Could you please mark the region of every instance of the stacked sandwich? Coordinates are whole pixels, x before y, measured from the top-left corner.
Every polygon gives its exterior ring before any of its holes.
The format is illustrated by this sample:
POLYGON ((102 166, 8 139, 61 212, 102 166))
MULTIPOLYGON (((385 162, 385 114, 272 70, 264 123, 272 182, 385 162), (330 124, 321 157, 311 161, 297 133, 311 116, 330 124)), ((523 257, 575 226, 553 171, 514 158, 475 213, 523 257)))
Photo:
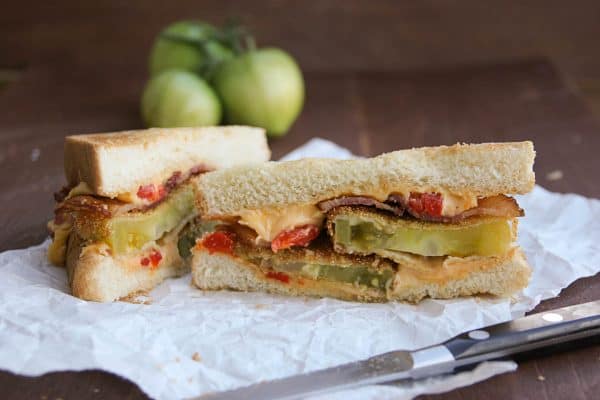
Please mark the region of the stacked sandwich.
POLYGON ((151 130, 70 136, 65 139, 65 170, 68 186, 56 195, 55 218, 48 224, 54 239, 48 251, 49 260, 56 265, 66 265, 73 295, 85 299, 99 301, 112 301, 136 292, 150 289, 167 277, 178 276, 189 270, 177 247, 180 232, 186 224, 196 216, 194 182, 204 172, 240 165, 268 161, 270 154, 263 129, 247 127, 151 129, 151 130))
POLYGON ((246 291, 264 291, 289 295, 310 295, 362 301, 404 300, 414 302, 426 297, 443 298, 481 294, 507 296, 527 285, 530 271, 522 252, 516 244, 517 218, 524 214, 511 194, 521 194, 532 190, 535 180, 532 168, 535 154, 531 142, 444 146, 397 151, 369 159, 349 160, 311 159, 237 167, 207 173, 195 180, 197 207, 202 218, 191 221, 180 237, 184 254, 191 262, 193 283, 202 289, 230 289, 246 291))

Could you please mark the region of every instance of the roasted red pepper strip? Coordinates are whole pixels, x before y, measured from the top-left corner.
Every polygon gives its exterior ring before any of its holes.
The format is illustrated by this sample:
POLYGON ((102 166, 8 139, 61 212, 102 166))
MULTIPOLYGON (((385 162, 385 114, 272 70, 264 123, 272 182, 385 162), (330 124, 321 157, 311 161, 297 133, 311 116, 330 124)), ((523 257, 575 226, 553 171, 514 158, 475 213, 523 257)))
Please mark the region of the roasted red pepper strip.
POLYGON ((154 249, 153 249, 149 256, 150 261, 153 267, 157 267, 162 259, 163 258, 161 253, 158 250, 154 249))
POLYGON ((137 195, 139 198, 147 200, 153 202, 157 201, 161 199, 165 196, 167 192, 163 185, 146 184, 148 185, 143 185, 138 188, 137 195))
POLYGON ((233 254, 234 244, 234 239, 233 234, 229 232, 218 231, 207 235, 202 239, 201 246, 207 249, 210 255, 217 252, 229 254, 233 254))
POLYGON ((155 249, 152 249, 150 253, 147 257, 143 257, 140 261, 140 264, 145 267, 150 266, 152 267, 150 268, 156 268, 160 263, 163 257, 159 250, 155 249))
POLYGON ((408 206, 410 210, 419 215, 424 214, 431 216, 441 216, 442 211, 443 207, 443 201, 441 193, 416 193, 412 192, 410 195, 408 202, 408 206))
POLYGON ((320 228, 315 225, 303 225, 305 226, 298 227, 288 230, 286 230, 278 234, 271 243, 271 248, 273 252, 277 252, 279 250, 288 248, 294 246, 301 246, 305 247, 309 245, 311 241, 315 239, 319 234, 320 228))
POLYGON ((266 273, 266 278, 277 280, 283 283, 289 283, 290 279, 290 277, 286 274, 282 272, 274 271, 270 271, 266 273))

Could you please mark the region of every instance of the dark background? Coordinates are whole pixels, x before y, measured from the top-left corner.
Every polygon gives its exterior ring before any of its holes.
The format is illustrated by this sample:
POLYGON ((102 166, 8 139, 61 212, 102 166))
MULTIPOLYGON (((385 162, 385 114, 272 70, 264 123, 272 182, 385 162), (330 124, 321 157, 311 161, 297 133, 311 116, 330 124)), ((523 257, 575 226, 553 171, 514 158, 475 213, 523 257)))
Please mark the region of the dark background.
POLYGON ((600 33, 600 8, 597 1, 498 1, 369 1, 347 0, 297 1, 182 1, 168 2, 132 0, 125 2, 108 1, 88 2, 68 1, 38 2, 22 1, 4 5, 0 20, 3 34, 0 38, 0 64, 17 67, 34 63, 94 62, 137 65, 143 71, 148 50, 157 32, 168 23, 181 19, 201 19, 219 23, 230 17, 239 17, 255 32, 260 44, 281 46, 294 54, 306 71, 351 71, 412 69, 509 60, 543 55, 551 57, 561 69, 570 74, 584 78, 598 77, 600 66, 597 43, 600 33))
MULTIPOLYGON (((596 1, 308 1, 197 1, 164 2, 139 0, 123 2, 96 1, 13 2, 2 5, 0 15, 0 189, 0 251, 37 244, 46 237, 45 223, 52 213, 52 193, 63 185, 62 158, 63 137, 68 134, 141 128, 138 100, 147 76, 147 60, 154 37, 165 25, 180 19, 201 19, 220 24, 230 17, 241 17, 258 39, 258 44, 282 47, 294 55, 305 73, 307 93, 306 108, 287 137, 270 142, 275 159, 314 136, 326 137, 366 156, 403 147, 485 141, 534 140, 538 154, 535 167, 538 183, 552 190, 600 197, 599 172, 600 129, 597 116, 600 112, 600 2, 596 1), (556 170, 564 174, 561 179, 549 179, 556 170)), ((450 399, 480 398, 575 399, 594 398, 600 391, 600 348, 593 344, 563 352, 539 352, 523 359, 517 373, 507 374, 438 397, 450 399)), ((0 371, 0 397, 36 399, 122 398, 141 399, 145 396, 134 385, 107 373, 95 371, 78 373, 55 373, 31 379, 0 371)), ((600 277, 579 280, 554 299, 543 303, 535 310, 539 311, 600 298, 600 277)))
POLYGON ((590 95, 595 107, 600 108, 600 52, 598 46, 600 35, 600 4, 596 0, 562 1, 558 0, 456 1, 370 1, 348 0, 296 1, 258 1, 198 0, 169 2, 133 0, 124 2, 111 1, 84 2, 76 1, 21 1, 4 4, 0 17, 0 66, 13 70, 34 65, 54 65, 62 67, 74 64, 100 65, 106 68, 125 66, 140 74, 145 74, 148 51, 157 32, 167 24, 180 19, 202 19, 221 24, 230 17, 238 17, 252 29, 260 45, 274 45, 291 51, 305 71, 389 71, 437 68, 470 64, 501 62, 543 56, 548 57, 577 85, 590 95))

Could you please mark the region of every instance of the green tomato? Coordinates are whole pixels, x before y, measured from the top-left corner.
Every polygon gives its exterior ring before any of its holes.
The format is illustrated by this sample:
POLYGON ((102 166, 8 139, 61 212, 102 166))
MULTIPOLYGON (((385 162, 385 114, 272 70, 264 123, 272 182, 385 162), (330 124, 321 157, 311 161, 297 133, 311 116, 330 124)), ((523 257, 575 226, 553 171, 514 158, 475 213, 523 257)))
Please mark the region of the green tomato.
POLYGON ((171 127, 204 126, 218 125, 221 121, 222 111, 220 102, 215 92, 204 80, 189 72, 181 70, 168 70, 154 77, 147 83, 142 96, 141 111, 146 127, 171 127))
POLYGON ((211 64, 217 64, 234 56, 234 54, 230 48, 211 38, 217 33, 216 29, 211 25, 206 23, 190 21, 180 21, 169 26, 159 34, 155 42, 151 53, 149 67, 151 75, 155 75, 163 71, 171 69, 183 69, 198 73, 204 77, 208 78, 211 64), (206 40, 204 47, 200 44, 206 40))
POLYGON ((284 135, 289 129, 298 116, 302 108, 304 100, 304 83, 301 71, 292 57, 282 50, 274 48, 266 48, 258 50, 252 50, 237 57, 224 62, 218 67, 213 80, 214 85, 222 101, 228 123, 251 125, 265 128, 270 136, 276 137, 284 135))

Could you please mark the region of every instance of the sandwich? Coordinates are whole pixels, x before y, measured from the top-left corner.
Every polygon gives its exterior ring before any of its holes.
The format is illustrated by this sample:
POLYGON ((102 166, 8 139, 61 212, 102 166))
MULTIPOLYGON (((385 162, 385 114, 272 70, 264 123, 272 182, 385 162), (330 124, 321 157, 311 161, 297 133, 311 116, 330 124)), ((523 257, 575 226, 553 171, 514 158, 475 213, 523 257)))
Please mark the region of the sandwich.
POLYGON ((67 184, 61 191, 55 194, 56 205, 53 220, 48 223, 52 238, 47 254, 50 262, 67 268, 69 282, 73 295, 83 299, 103 302, 116 300, 152 288, 166 278, 178 276, 189 271, 189 267, 180 256, 177 248, 178 236, 182 228, 197 215, 193 181, 208 171, 235 166, 267 161, 270 155, 264 131, 258 128, 231 126, 222 127, 156 129, 70 136, 65 139, 64 166, 67 184))
POLYGON ((368 159, 341 160, 325 159, 308 159, 285 162, 270 162, 207 173, 195 181, 198 209, 204 221, 192 220, 182 233, 188 248, 185 255, 191 262, 193 284, 203 290, 229 289, 243 291, 263 291, 287 295, 304 295, 370 302, 397 301, 417 302, 424 298, 449 298, 474 295, 509 296, 527 285, 531 271, 517 242, 517 219, 525 214, 511 195, 530 192, 535 182, 533 167, 535 154, 532 142, 514 142, 428 147, 396 151, 368 159))

